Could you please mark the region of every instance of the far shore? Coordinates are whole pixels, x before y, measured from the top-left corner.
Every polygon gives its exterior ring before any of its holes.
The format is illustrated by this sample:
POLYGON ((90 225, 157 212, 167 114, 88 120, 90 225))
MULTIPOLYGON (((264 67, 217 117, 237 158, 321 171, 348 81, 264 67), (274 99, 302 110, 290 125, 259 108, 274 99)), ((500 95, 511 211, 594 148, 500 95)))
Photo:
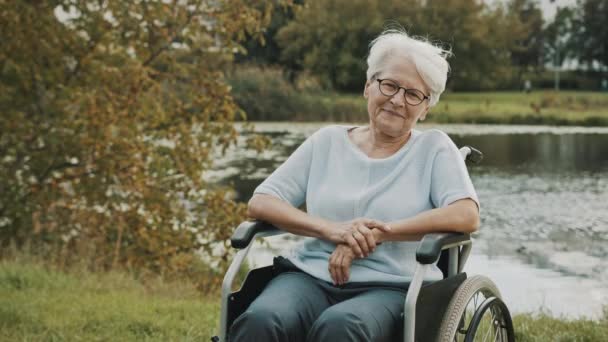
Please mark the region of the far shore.
MULTIPOLYGON (((447 92, 442 95, 438 104, 430 109, 426 122, 431 123, 503 124, 566 126, 608 127, 608 92, 538 90, 529 93, 513 91, 497 92, 447 92)), ((308 122, 313 121, 336 122, 362 122, 367 120, 366 103, 362 95, 356 94, 330 93, 298 93, 291 99, 297 106, 286 106, 265 104, 268 100, 261 100, 264 104, 258 111, 263 110, 266 114, 250 115, 248 121, 271 121, 308 122)))

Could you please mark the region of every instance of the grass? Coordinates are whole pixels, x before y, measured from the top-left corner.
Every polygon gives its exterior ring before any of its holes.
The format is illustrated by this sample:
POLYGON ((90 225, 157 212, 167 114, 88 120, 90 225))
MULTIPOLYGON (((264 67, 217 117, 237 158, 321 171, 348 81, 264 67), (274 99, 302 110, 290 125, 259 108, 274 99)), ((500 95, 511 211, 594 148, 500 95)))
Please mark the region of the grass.
POLYGON ((517 342, 542 342, 546 341, 559 342, 596 342, 606 341, 608 337, 608 310, 605 309, 603 317, 599 320, 581 319, 574 320, 560 319, 544 314, 529 314, 517 315, 513 318, 515 329, 517 342))
POLYGON ((166 341, 208 341, 215 331, 219 306, 217 298, 199 294, 190 284, 166 283, 159 279, 141 283, 126 274, 117 273, 97 274, 82 272, 68 274, 50 270, 39 265, 14 262, 1 262, 0 267, 0 341, 123 341, 127 340, 166 341))
MULTIPOLYGON (((595 92, 557 91, 537 91, 528 94, 521 92, 487 92, 465 93, 445 93, 436 107, 432 108, 428 120, 432 122, 445 123, 531 124, 556 125, 608 126, 608 93, 595 92)), ((363 110, 367 107, 362 96, 350 94, 301 94, 298 101, 302 103, 300 111, 292 116, 293 119, 301 121, 363 121, 368 120, 363 110)))
MULTIPOLYGON (((32 262, 4 261, 0 263, 0 341, 166 341, 208 341, 216 332, 219 310, 219 300, 217 294, 200 295, 190 284, 175 282, 166 282, 160 279, 150 280, 144 283, 134 280, 130 275, 123 273, 92 274, 85 271, 76 271, 65 273, 52 270, 32 262)), ((514 319, 518 341, 605 341, 608 334, 608 309, 603 318, 596 320, 583 319, 573 320, 559 319, 544 314, 530 315, 517 315, 514 319)))
POLYGON ((433 110, 435 114, 435 120, 441 122, 503 123, 544 124, 573 125, 582 125, 586 126, 599 125, 608 125, 608 93, 593 92, 555 91, 540 91, 527 94, 520 92, 455 93, 447 93, 433 110))

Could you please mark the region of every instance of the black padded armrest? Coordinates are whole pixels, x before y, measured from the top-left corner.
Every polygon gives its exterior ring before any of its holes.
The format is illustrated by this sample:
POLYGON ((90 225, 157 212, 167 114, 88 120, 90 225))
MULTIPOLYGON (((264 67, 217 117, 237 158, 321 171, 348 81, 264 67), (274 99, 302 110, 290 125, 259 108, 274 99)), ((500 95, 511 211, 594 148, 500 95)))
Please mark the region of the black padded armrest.
POLYGON ((476 149, 471 146, 464 146, 467 147, 472 151, 467 155, 465 160, 468 162, 472 162, 472 163, 476 164, 480 163, 483 158, 483 153, 480 151, 476 149))
POLYGON ((240 249, 246 248, 251 242, 254 237, 256 233, 265 232, 274 232, 278 233, 283 232, 273 225, 263 221, 243 221, 237 228, 234 232, 231 238, 231 244, 233 248, 240 249))
POLYGON ((419 245, 416 252, 416 257, 417 261, 423 264, 430 264, 436 262, 445 246, 456 244, 463 244, 468 241, 470 241, 470 235, 462 233, 434 233, 432 234, 428 234, 424 236, 419 245))

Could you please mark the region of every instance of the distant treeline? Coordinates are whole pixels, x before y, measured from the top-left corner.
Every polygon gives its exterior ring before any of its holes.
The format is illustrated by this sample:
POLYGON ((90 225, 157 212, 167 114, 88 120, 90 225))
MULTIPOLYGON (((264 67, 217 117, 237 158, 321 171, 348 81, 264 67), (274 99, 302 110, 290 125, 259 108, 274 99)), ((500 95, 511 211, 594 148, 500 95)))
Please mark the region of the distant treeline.
MULTIPOLYGON (((539 90, 535 87, 529 91, 491 91, 459 92, 449 91, 443 94, 438 105, 431 110, 428 121, 446 123, 536 124, 553 125, 608 126, 608 92, 539 90)), ((267 67, 252 65, 241 65, 230 72, 227 76, 232 86, 231 93, 237 103, 246 113, 247 121, 316 121, 339 122, 364 122, 368 119, 365 110, 365 100, 362 95, 363 81, 359 93, 347 93, 323 89, 312 75, 305 73, 300 74, 293 83, 289 81, 285 71, 279 67, 267 67)), ((577 72, 572 71, 561 74, 562 84, 584 80, 577 72)), ((547 78, 544 82, 550 83, 548 72, 538 74, 547 78)))
POLYGON ((573 7, 556 7, 556 14, 549 22, 544 19, 537 0, 512 0, 490 4, 474 0, 394 0, 295 0, 295 5, 274 12, 271 23, 265 33, 264 42, 252 40, 245 44, 247 54, 237 55, 237 64, 273 65, 281 68, 290 84, 296 83, 305 75, 306 83, 315 83, 321 89, 331 89, 341 92, 360 92, 365 79, 366 59, 369 42, 385 28, 403 27, 412 35, 421 36, 450 48, 455 55, 450 58, 451 70, 447 88, 458 91, 505 90, 521 89, 527 80, 535 88, 554 88, 555 82, 554 69, 568 65, 569 73, 560 75, 560 89, 598 90, 608 86, 608 27, 604 22, 608 15, 608 0, 581 0, 573 7))

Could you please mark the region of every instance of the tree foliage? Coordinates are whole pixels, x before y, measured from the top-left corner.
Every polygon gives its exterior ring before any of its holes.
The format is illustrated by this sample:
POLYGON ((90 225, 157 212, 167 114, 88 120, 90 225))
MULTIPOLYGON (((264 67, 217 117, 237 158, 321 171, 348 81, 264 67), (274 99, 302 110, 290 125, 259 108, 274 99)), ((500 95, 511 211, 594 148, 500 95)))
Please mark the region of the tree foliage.
POLYGON ((440 42, 452 48, 455 56, 451 61, 452 72, 451 87, 458 89, 487 89, 501 86, 496 82, 511 77, 511 52, 526 33, 525 29, 513 29, 522 25, 513 14, 501 7, 489 8, 482 2, 471 0, 427 1, 418 0, 396 1, 381 1, 309 0, 295 10, 295 18, 278 32, 277 38, 282 49, 282 59, 311 71, 323 79, 326 84, 339 90, 360 91, 364 82, 365 60, 368 50, 368 43, 386 27, 402 26, 411 34, 425 37, 434 42, 440 42))
MULTIPOLYGON (((255 64, 276 65, 280 63, 280 56, 281 50, 275 38, 276 34, 280 28, 286 25, 289 21, 293 19, 293 7, 285 4, 272 12, 272 16, 270 22, 264 31, 262 39, 247 39, 243 42, 244 52, 236 56, 236 63, 248 63, 255 64)), ((293 0, 293 4, 302 4, 304 0, 293 0)))
POLYGON ((128 1, 56 0, 52 1, 0 1, 0 8, 0 232, 0 251, 11 244, 19 248, 28 246, 59 264, 84 259, 93 268, 129 267, 169 274, 192 270, 199 250, 204 260, 220 263, 228 256, 225 245, 233 227, 246 216, 244 205, 231 201, 229 189, 215 188, 204 181, 204 172, 211 167, 214 156, 233 143, 238 135, 232 122, 241 114, 231 97, 221 71, 242 48, 239 43, 246 36, 258 38, 269 21, 273 4, 265 1, 224 0, 220 1, 128 1))
POLYGON ((527 71, 537 71, 542 70, 544 63, 544 20, 542 16, 542 12, 537 2, 530 0, 512 0, 508 5, 508 10, 513 13, 517 22, 513 29, 522 31, 520 35, 521 38, 515 42, 511 56, 511 61, 514 66, 518 68, 518 83, 521 83, 522 74, 527 71))
POLYGON ((518 22, 513 13, 502 7, 491 8, 482 2, 471 0, 460 0, 438 1, 427 1, 422 8, 421 20, 418 24, 419 30, 415 31, 420 35, 427 33, 430 38, 446 43, 451 47, 454 55, 449 61, 451 67, 449 87, 456 90, 480 90, 495 89, 503 87, 509 82, 513 72, 513 68, 510 62, 511 54, 517 41, 523 37, 523 31, 518 29, 518 22))
POLYGON ((326 87, 334 87, 338 89, 351 91, 362 90, 365 79, 365 61, 364 57, 367 53, 367 44, 380 31, 382 23, 379 14, 379 6, 377 1, 357 0, 348 1, 340 0, 319 1, 315 0, 308 0, 301 6, 295 8, 295 18, 278 31, 276 38, 282 49, 281 54, 281 59, 284 64, 292 65, 295 70, 306 69, 318 76, 326 87))
POLYGON ((546 61, 555 67, 561 67, 565 60, 569 58, 574 58, 579 54, 573 46, 575 37, 574 28, 576 19, 574 9, 567 7, 562 7, 557 9, 554 19, 545 27, 545 41, 544 39, 546 53, 545 54, 546 61))
POLYGON ((581 62, 586 64, 589 69, 596 68, 603 71, 608 71, 608 25, 605 24, 608 17, 608 0, 581 0, 577 9, 574 21, 574 31, 573 44, 576 48, 577 54, 581 62))

